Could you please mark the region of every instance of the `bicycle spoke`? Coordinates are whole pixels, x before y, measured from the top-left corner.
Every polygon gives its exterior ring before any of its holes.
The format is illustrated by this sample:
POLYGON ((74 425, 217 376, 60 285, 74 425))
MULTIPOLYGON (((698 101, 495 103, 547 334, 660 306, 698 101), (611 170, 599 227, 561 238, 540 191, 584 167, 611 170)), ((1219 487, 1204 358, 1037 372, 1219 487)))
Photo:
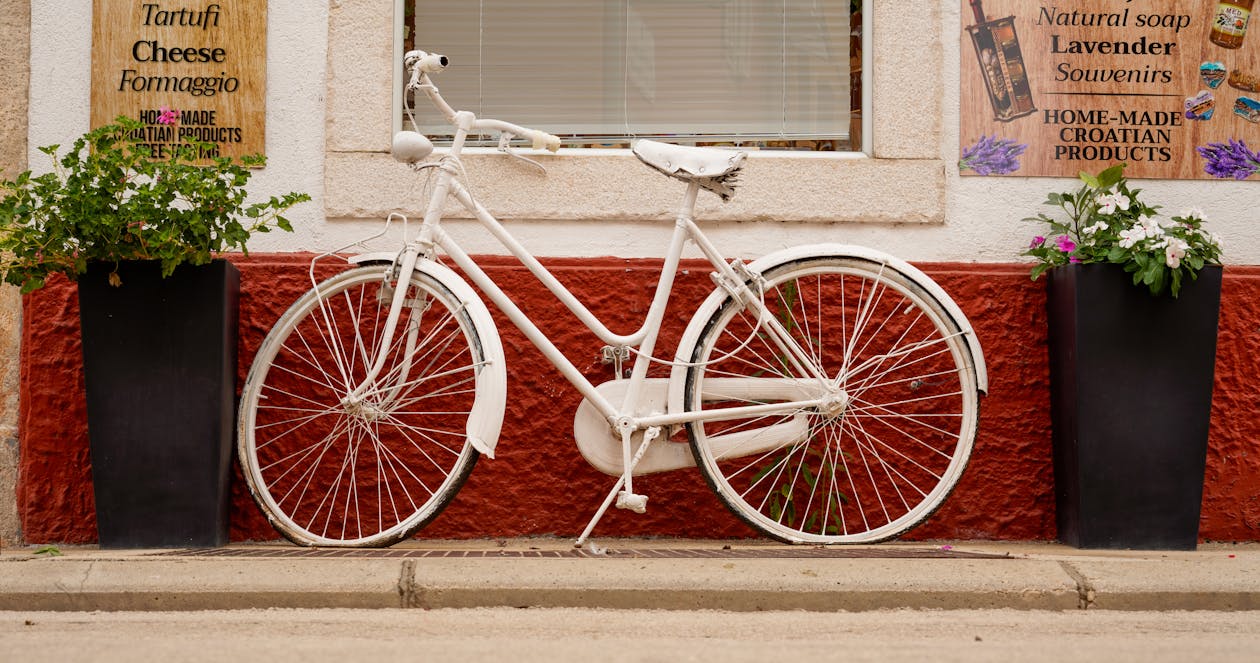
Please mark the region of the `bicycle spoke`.
POLYGON ((935 509, 956 480, 970 452, 976 415, 974 367, 963 361, 968 351, 963 336, 940 306, 894 267, 857 258, 819 257, 788 263, 764 272, 764 301, 768 312, 793 339, 795 360, 788 360, 786 346, 770 342, 756 320, 731 299, 706 311, 711 317, 692 354, 685 389, 688 409, 712 412, 712 418, 687 425, 691 446, 702 471, 735 515, 772 537, 828 543, 866 542, 887 539, 918 523, 935 509), (774 399, 755 399, 755 379, 800 379, 802 394, 816 394, 818 407, 740 418, 736 406, 773 404, 774 399), (801 431, 766 440, 785 444, 768 449, 753 438, 758 430, 789 422, 791 417, 804 417, 801 431), (724 398, 703 386, 710 380, 732 380, 733 393, 724 398), (829 377, 825 385, 788 369, 797 360, 809 363, 802 369, 829 377))
POLYGON ((260 348, 242 398, 242 456, 251 491, 284 535, 300 543, 324 545, 379 545, 397 541, 432 519, 450 501, 478 458, 468 442, 466 426, 477 394, 477 375, 487 364, 464 304, 424 273, 414 274, 405 297, 407 303, 391 336, 384 331, 390 304, 379 295, 383 277, 380 268, 357 268, 329 280, 295 304, 260 348))

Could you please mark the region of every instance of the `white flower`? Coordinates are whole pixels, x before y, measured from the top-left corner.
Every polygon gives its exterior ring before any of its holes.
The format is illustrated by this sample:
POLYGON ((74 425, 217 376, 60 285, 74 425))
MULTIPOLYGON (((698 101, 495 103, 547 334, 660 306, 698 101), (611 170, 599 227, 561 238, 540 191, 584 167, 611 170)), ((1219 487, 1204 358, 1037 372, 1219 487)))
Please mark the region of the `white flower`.
POLYGON ((1136 243, 1145 239, 1146 234, 1143 228, 1139 225, 1135 225, 1127 228, 1119 233, 1120 237, 1119 246, 1126 249, 1132 248, 1136 243))
POLYGON ((1083 234, 1087 236, 1091 236, 1102 230, 1106 229, 1108 225, 1106 222, 1101 221, 1093 225, 1087 227, 1082 230, 1083 234))
POLYGON ((1206 217, 1200 209, 1196 208, 1190 208, 1183 210, 1180 216, 1187 219, 1194 218, 1202 221, 1206 221, 1206 217))
POLYGON ((1140 221, 1140 225, 1144 233, 1146 238, 1154 238, 1164 236, 1165 232, 1164 228, 1160 225, 1157 219, 1152 217, 1148 218, 1144 218, 1140 221))
POLYGON ((1166 265, 1171 268, 1175 269, 1179 267, 1182 259, 1185 255, 1188 248, 1188 244, 1182 240, 1177 238, 1168 238, 1165 243, 1165 249, 1166 265))
POLYGON ((1131 204, 1128 197, 1119 192, 1114 192, 1098 195, 1096 199, 1099 213, 1107 215, 1113 214, 1118 209, 1126 212, 1131 204))

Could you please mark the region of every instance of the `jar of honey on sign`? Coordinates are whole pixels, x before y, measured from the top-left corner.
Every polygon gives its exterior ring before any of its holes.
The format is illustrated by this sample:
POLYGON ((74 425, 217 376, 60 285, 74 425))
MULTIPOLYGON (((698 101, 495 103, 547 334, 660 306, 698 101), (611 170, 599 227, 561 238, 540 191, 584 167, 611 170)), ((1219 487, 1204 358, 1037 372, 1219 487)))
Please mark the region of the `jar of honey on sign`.
POLYGON ((1218 3, 1213 18, 1212 30, 1209 37, 1210 41, 1225 48, 1235 49, 1240 47, 1245 37, 1254 0, 1225 0, 1218 3))

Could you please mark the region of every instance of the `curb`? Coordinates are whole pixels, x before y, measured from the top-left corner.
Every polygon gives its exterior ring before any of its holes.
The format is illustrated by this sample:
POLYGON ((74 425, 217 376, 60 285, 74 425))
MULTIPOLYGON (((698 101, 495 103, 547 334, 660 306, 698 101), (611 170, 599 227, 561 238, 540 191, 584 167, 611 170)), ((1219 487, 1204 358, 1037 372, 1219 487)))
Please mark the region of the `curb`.
POLYGON ((990 557, 790 557, 710 556, 702 558, 529 556, 323 557, 216 556, 78 551, 54 559, 21 554, 0 556, 0 611, 163 611, 298 608, 449 609, 498 607, 756 611, 865 611, 890 609, 1147 610, 1260 610, 1260 549, 1241 555, 1207 553, 1153 554, 994 555, 990 557))
POLYGON ((225 610, 275 608, 482 608, 486 607, 762 611, 772 610, 859 611, 897 608, 946 609, 966 608, 1075 609, 1079 603, 1077 586, 1054 562, 950 560, 812 560, 813 564, 785 563, 780 560, 611 560, 567 559, 285 560, 263 559, 232 561, 175 558, 154 562, 147 560, 39 561, 21 564, 21 575, 1 573, 0 610, 75 611, 225 610))

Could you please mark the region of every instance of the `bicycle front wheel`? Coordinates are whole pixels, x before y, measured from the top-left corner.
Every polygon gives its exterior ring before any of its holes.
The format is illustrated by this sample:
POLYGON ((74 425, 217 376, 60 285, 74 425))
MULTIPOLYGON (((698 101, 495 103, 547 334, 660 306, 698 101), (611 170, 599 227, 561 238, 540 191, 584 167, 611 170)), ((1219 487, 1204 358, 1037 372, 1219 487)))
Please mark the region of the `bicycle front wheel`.
POLYGON ((244 474, 252 495, 280 534, 300 545, 368 547, 389 545, 406 538, 437 516, 459 490, 480 456, 467 439, 466 425, 475 396, 476 373, 484 363, 479 337, 462 301, 438 280, 423 272, 413 273, 395 333, 386 341, 385 327, 396 283, 387 282, 385 266, 353 268, 328 280, 298 299, 277 323, 259 349, 242 394, 238 449, 244 474), (383 357, 383 363, 373 380, 368 379, 375 363, 383 357))
POLYGON ((684 389, 687 409, 711 415, 724 408, 831 397, 824 407, 688 423, 690 445, 706 480, 733 513, 768 536, 787 542, 866 543, 889 539, 913 527, 936 510, 956 484, 971 454, 978 413, 977 376, 966 340, 943 306, 914 280, 887 265, 851 256, 800 258, 766 270, 763 304, 822 376, 805 374, 748 308, 729 298, 713 312, 694 349, 684 389))

